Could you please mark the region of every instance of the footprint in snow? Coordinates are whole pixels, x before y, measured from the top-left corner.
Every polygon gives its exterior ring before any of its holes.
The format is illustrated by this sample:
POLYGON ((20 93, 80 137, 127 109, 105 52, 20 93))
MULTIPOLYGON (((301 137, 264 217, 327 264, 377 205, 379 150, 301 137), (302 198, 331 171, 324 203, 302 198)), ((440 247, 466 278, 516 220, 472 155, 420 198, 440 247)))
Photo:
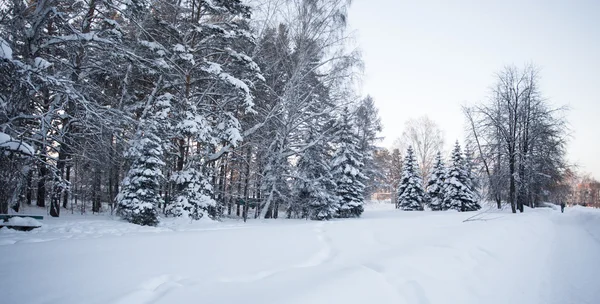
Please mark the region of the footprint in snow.
POLYGON ((113 302, 113 304, 132 304, 130 303, 149 304, 155 302, 174 288, 178 288, 183 286, 184 277, 170 275, 160 275, 143 282, 139 285, 137 289, 122 296, 113 302))

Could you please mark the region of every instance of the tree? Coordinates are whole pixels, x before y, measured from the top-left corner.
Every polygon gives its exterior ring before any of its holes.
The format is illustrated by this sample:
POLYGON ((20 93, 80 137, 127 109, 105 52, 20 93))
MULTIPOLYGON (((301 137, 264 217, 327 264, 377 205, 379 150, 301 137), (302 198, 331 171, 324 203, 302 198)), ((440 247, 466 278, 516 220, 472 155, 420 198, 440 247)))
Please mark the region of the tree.
POLYGON ((420 211, 424 210, 423 205, 425 198, 425 193, 422 180, 419 174, 418 164, 413 150, 411 146, 408 147, 403 164, 402 174, 398 190, 397 208, 407 211, 420 211))
POLYGON ((462 212, 467 211, 475 211, 480 209, 481 207, 477 201, 473 192, 467 184, 469 183, 467 174, 464 169, 465 167, 459 144, 457 140, 451 156, 451 164, 448 169, 447 175, 445 180, 444 193, 444 200, 443 209, 454 209, 462 212))
POLYGON ((374 188, 373 190, 376 195, 375 199, 379 200, 383 198, 378 195, 384 193, 390 193, 391 185, 391 155, 389 150, 385 148, 377 148, 373 154, 373 160, 375 167, 380 172, 374 176, 372 181, 369 180, 372 184, 374 188))
POLYGON ((402 172, 403 168, 402 163, 402 156, 399 149, 395 148, 397 149, 393 149, 391 156, 389 173, 390 183, 392 195, 392 204, 393 202, 397 208, 399 206, 397 200, 398 196, 396 195, 399 188, 402 177, 402 172))
POLYGON ((464 154, 464 170, 466 177, 466 186, 474 193, 475 197, 479 197, 478 189, 479 187, 479 183, 477 175, 475 171, 475 165, 472 151, 466 146, 464 154))
POLYGON ((548 195, 548 190, 559 181, 566 170, 565 154, 566 136, 566 122, 563 115, 564 109, 550 107, 539 91, 539 71, 535 66, 529 65, 522 70, 510 65, 497 74, 497 82, 487 103, 463 109, 468 119, 471 133, 479 153, 478 157, 483 164, 488 180, 489 193, 500 208, 503 200, 508 201, 514 214, 518 210, 522 213, 524 204, 533 207, 548 195))
POLYGON ((176 184, 181 185, 181 189, 175 199, 173 204, 168 206, 167 214, 177 217, 187 217, 193 220, 198 220, 207 215, 212 217, 216 217, 216 203, 213 197, 213 188, 209 181, 201 171, 197 168, 191 166, 175 173, 172 177, 176 184))
POLYGON ((366 177, 362 172, 364 164, 362 162, 363 157, 359 151, 359 140, 350 119, 350 113, 346 107, 342 112, 336 136, 336 150, 332 160, 331 166, 334 179, 337 185, 336 192, 340 200, 340 205, 338 213, 338 217, 359 217, 364 210, 363 206, 364 196, 364 185, 362 182, 366 177))
POLYGON ((382 127, 378 112, 373 99, 370 95, 360 101, 354 117, 359 139, 359 149, 364 156, 363 160, 364 166, 363 172, 367 178, 363 183, 365 184, 365 197, 370 197, 377 187, 377 181, 383 174, 383 168, 378 166, 374 160, 374 153, 376 149, 375 144, 378 138, 377 135, 381 131, 382 127))
MULTIPOLYGON (((258 59, 264 72, 267 85, 263 115, 269 118, 262 130, 260 148, 270 151, 261 155, 264 165, 262 175, 261 190, 265 203, 261 211, 260 217, 276 217, 280 206, 290 205, 289 196, 285 193, 289 188, 289 183, 286 179, 291 168, 290 161, 315 142, 306 142, 303 129, 309 127, 314 118, 330 115, 349 103, 349 82, 358 63, 357 54, 346 50, 346 20, 349 1, 345 0, 328 1, 324 0, 302 0, 285 3, 286 13, 281 18, 286 21, 282 24, 274 24, 271 28, 264 31, 263 45, 258 48, 259 56, 266 56, 258 59)), ((330 131, 318 135, 323 138, 333 136, 330 131)))
POLYGON ((417 119, 411 119, 405 123, 405 129, 402 134, 402 137, 396 141, 396 144, 402 148, 409 146, 413 148, 415 153, 416 159, 420 166, 419 169, 425 186, 435 161, 436 153, 443 150, 444 140, 442 131, 437 124, 426 116, 424 116, 417 119))
POLYGON ((134 161, 125 178, 122 185, 122 189, 117 198, 118 206, 117 212, 123 219, 135 224, 142 225, 154 226, 158 224, 158 215, 157 208, 161 202, 159 191, 164 177, 160 169, 166 164, 161 160, 163 152, 160 144, 160 140, 155 134, 140 134, 140 137, 132 148, 130 152, 134 156, 134 161))
POLYGON ((164 178, 162 170, 165 165, 164 158, 163 140, 165 123, 170 111, 171 94, 167 93, 155 98, 156 93, 160 87, 160 82, 157 82, 155 91, 147 98, 148 102, 137 132, 136 137, 132 142, 127 154, 132 159, 132 163, 122 184, 121 190, 117 198, 117 214, 125 220, 135 224, 154 226, 158 224, 158 208, 162 202, 160 191, 164 178))
MULTIPOLYGON (((336 194, 336 184, 329 165, 329 148, 323 141, 319 141, 305 150, 298 161, 297 172, 292 192, 294 198, 294 202, 288 212, 292 216, 292 212, 300 213, 300 217, 305 217, 316 220, 327 220, 332 218, 338 213, 339 207, 339 199, 336 194)), ((306 141, 311 142, 317 138, 316 128, 310 130, 306 141)))
POLYGON ((438 211, 444 209, 444 205, 445 183, 447 173, 445 167, 443 163, 442 157, 440 152, 438 152, 436 157, 436 161, 433 168, 429 180, 428 178, 427 195, 427 203, 430 209, 434 211, 438 211))
POLYGON ((20 208, 20 204, 27 189, 25 182, 26 180, 25 176, 29 173, 33 155, 35 152, 32 146, 26 143, 16 139, 5 133, 0 132, 0 169, 3 173, 0 177, 0 208, 0 214, 8 214, 9 207, 18 212, 20 208))

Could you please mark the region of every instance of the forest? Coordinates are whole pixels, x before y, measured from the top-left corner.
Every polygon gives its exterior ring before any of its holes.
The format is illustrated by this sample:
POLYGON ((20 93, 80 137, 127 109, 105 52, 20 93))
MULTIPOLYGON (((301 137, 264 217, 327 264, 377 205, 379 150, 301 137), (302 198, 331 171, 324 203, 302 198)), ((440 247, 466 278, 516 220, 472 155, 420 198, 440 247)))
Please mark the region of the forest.
POLYGON ((435 123, 425 121, 405 130, 403 149, 391 151, 377 146, 382 125, 373 98, 357 93, 362 67, 361 56, 347 28, 349 0, 242 1, 238 0, 110 0, 68 1, 59 0, 13 1, 0 5, 0 166, 2 172, 0 192, 0 213, 17 212, 25 205, 45 207, 53 218, 64 212, 114 212, 126 220, 140 225, 156 225, 161 217, 187 217, 196 220, 206 217, 306 218, 318 220, 361 216, 364 201, 383 191, 402 209, 479 210, 484 199, 511 206, 513 212, 548 201, 565 200, 571 189, 565 182, 569 167, 564 159, 567 138, 563 108, 552 108, 538 89, 538 70, 533 66, 504 68, 498 75, 491 99, 463 109, 468 132, 463 155, 457 142, 447 172, 442 163, 443 140, 437 137, 435 123), (417 195, 417 199, 403 197, 406 187, 417 195))
POLYGON ((197 219, 207 216, 239 215, 252 203, 262 205, 250 216, 323 218, 356 216, 361 213, 362 193, 376 134, 380 127, 372 99, 358 97, 353 89, 361 64, 359 53, 348 47, 346 25, 348 1, 268 1, 251 6, 238 0, 144 1, 93 0, 81 2, 46 0, 40 1, 12 1, 0 7, 0 83, 0 124, 7 148, 11 143, 28 150, 5 148, 2 157, 3 184, 1 196, 2 214, 25 203, 49 208, 49 214, 56 218, 64 210, 86 208, 86 202, 91 202, 91 212, 115 211, 130 222, 155 226, 159 214, 197 219))

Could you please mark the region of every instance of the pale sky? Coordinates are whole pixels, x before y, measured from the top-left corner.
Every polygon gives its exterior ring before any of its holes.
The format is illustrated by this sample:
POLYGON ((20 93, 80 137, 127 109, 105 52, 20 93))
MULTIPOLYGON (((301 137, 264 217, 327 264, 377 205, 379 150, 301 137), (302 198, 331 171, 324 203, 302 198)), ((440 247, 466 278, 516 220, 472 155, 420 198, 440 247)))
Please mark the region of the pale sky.
POLYGON ((494 82, 494 73, 511 63, 521 67, 531 62, 541 68, 541 92, 553 104, 571 107, 568 118, 573 133, 568 148, 568 159, 580 166, 579 171, 591 173, 600 179, 600 0, 548 0, 544 1, 522 0, 487 1, 475 0, 354 0, 349 15, 350 27, 355 31, 356 41, 362 51, 365 67, 362 94, 370 94, 374 98, 384 125, 383 146, 389 147, 402 132, 404 124, 408 119, 427 115, 445 131, 446 146, 464 138, 464 119, 460 109, 461 104, 471 104, 484 100, 494 82))

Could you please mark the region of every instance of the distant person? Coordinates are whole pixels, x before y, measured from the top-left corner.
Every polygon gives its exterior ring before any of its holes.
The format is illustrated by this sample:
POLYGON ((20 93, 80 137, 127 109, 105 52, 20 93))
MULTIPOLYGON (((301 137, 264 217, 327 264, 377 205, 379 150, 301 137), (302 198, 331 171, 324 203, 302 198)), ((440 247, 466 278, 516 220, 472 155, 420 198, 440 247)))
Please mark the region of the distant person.
POLYGON ((561 206, 560 204, 561 208, 561 213, 564 213, 565 206, 565 202, 561 202, 561 206))

